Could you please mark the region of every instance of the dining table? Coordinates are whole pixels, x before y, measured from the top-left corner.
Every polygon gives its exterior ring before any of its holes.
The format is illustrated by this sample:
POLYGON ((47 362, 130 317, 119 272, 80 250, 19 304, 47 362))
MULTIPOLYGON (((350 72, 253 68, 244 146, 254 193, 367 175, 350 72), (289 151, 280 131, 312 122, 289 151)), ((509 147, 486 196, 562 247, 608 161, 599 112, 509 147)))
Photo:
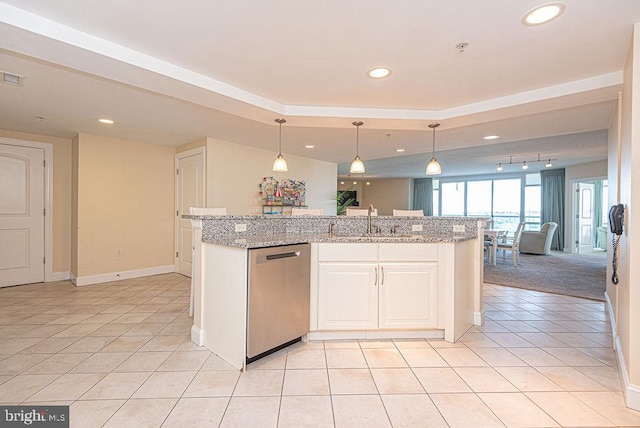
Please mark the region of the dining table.
POLYGON ((498 239, 505 237, 508 232, 506 230, 492 229, 484 229, 485 240, 487 238, 492 242, 491 249, 488 259, 489 262, 493 263, 494 266, 496 266, 497 259, 498 239))

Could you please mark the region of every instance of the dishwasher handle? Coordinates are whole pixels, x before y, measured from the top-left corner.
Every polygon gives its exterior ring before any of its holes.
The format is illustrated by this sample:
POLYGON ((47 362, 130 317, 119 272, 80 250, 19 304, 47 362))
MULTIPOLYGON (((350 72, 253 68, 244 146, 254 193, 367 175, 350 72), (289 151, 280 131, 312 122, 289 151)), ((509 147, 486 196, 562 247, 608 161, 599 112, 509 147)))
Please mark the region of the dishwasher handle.
POLYGON ((270 254, 265 256, 267 262, 268 261, 276 260, 280 259, 296 257, 300 256, 300 251, 294 251, 290 252, 287 252, 274 254, 270 254))

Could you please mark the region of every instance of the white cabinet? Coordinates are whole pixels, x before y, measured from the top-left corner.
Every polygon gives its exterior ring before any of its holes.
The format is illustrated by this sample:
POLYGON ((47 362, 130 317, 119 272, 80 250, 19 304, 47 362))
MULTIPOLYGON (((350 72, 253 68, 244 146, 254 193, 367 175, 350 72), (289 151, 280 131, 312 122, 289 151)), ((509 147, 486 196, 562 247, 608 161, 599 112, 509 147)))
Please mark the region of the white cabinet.
POLYGON ((379 244, 373 243, 361 244, 342 243, 338 244, 320 244, 318 256, 318 330, 428 329, 437 327, 437 247, 433 244, 379 244))
POLYGON ((378 292, 376 284, 378 271, 377 263, 321 263, 318 270, 320 286, 318 290, 318 327, 322 330, 359 330, 376 328, 378 319, 378 292))
POLYGON ((433 262, 427 263, 414 262, 412 263, 383 263, 379 264, 380 274, 379 299, 379 328, 390 329, 400 329, 437 328, 437 264, 433 262))

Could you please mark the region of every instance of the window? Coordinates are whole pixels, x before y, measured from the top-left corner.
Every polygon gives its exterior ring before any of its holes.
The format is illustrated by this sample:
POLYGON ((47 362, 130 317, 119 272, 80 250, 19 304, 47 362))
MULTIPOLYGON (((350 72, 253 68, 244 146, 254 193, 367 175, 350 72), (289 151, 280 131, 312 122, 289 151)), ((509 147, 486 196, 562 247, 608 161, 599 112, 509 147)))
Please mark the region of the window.
POLYGON ((508 231, 512 233, 516 230, 518 225, 521 220, 521 178, 509 179, 494 180, 493 214, 494 224, 494 228, 508 231))
POLYGON ((432 197, 433 214, 434 216, 438 216, 440 211, 439 202, 439 193, 440 195, 439 186, 440 182, 437 178, 432 180, 433 188, 433 199, 432 197))
POLYGON ((492 180, 485 180, 483 181, 471 181, 467 182, 467 216, 491 216, 492 212, 492 180))
POLYGON ((524 218, 525 226, 524 230, 539 230, 541 223, 541 180, 539 174, 527 174, 525 179, 524 210, 524 218))
POLYGON ((465 181, 459 182, 446 182, 440 184, 442 200, 441 205, 441 212, 443 216, 465 216, 465 181))

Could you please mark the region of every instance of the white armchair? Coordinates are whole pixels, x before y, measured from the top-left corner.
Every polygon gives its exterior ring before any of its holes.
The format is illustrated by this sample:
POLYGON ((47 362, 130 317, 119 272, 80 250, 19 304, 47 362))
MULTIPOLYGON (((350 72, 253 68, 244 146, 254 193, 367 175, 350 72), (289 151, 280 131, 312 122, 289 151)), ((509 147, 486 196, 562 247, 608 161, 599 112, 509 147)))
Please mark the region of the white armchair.
POLYGON ((528 231, 522 232, 522 235, 520 245, 520 252, 525 253, 541 255, 549 254, 552 241, 554 234, 558 226, 557 223, 551 222, 547 222, 542 225, 540 231, 528 231))

